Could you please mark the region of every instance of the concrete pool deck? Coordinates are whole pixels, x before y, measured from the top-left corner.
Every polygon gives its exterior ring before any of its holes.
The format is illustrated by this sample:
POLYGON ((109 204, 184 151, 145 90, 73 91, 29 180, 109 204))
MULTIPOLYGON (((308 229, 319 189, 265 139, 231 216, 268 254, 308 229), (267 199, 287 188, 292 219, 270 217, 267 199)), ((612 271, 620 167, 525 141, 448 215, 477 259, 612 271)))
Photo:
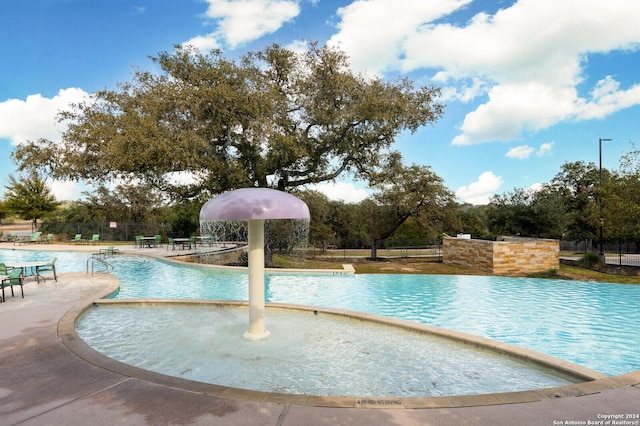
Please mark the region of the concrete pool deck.
MULTIPOLYGON (((0 307, 0 424, 51 425, 67 424, 126 425, 207 425, 211 424, 232 425, 326 425, 330 424, 361 425, 395 424, 400 425, 533 425, 576 424, 611 420, 611 415, 622 415, 614 420, 635 422, 640 420, 632 416, 640 414, 640 371, 570 386, 526 392, 458 397, 425 398, 420 407, 430 404, 433 408, 415 408, 405 403, 399 408, 362 408, 354 404, 330 405, 330 398, 309 403, 273 394, 258 397, 255 393, 171 378, 102 359, 90 350, 85 354, 73 331, 73 320, 80 311, 108 292, 117 282, 110 275, 75 273, 61 273, 57 283, 49 279, 39 285, 31 278, 26 281, 24 298, 10 296, 0 307)), ((47 249, 64 250, 69 246, 48 246, 47 249)), ((24 249, 43 249, 43 246, 25 246, 24 249)), ((95 246, 84 250, 96 251, 101 247, 95 246)), ((151 254, 143 249, 135 253, 151 254)), ((12 248, 2 243, 1 248, 12 248)))

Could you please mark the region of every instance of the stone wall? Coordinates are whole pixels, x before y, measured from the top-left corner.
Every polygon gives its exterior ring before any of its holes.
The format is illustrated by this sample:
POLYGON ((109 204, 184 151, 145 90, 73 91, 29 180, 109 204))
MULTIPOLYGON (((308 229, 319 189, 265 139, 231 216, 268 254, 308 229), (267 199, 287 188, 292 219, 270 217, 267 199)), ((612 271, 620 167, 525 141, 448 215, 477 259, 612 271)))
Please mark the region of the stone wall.
POLYGON ((506 238, 502 241, 492 241, 444 237, 443 242, 443 262, 482 270, 497 275, 518 275, 546 271, 559 268, 559 244, 558 240, 517 238, 511 239, 506 238))

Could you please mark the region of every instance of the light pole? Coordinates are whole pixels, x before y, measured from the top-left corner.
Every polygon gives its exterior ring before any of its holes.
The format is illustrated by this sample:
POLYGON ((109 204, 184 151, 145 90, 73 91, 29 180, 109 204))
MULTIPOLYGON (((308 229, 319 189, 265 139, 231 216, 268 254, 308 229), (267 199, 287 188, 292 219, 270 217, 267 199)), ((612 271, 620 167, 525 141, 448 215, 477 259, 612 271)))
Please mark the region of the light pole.
POLYGON ((602 163, 602 141, 613 141, 609 138, 599 138, 599 184, 600 188, 599 201, 600 221, 599 232, 599 255, 601 263, 605 261, 603 249, 603 227, 602 204, 602 182, 603 178, 602 163))

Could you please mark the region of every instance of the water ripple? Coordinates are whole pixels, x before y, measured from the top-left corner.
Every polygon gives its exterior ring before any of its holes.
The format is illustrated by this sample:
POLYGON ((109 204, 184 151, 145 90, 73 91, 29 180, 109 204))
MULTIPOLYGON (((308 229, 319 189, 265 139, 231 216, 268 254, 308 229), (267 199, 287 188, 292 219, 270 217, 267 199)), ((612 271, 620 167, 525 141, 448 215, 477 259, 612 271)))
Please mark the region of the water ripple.
MULTIPOLYGON (((386 275, 327 276, 323 275, 271 275, 266 278, 266 300, 271 301, 341 308, 383 315, 457 330, 496 339, 571 361, 610 375, 620 374, 640 369, 640 303, 640 286, 591 282, 476 276, 386 275)), ((246 300, 248 292, 247 273, 230 272, 180 265, 152 259, 121 256, 113 261, 116 274, 121 281, 120 298, 189 298, 246 300)), ((86 258, 72 252, 49 252, 0 250, 0 261, 29 261, 58 256, 58 272, 84 271, 86 258)))

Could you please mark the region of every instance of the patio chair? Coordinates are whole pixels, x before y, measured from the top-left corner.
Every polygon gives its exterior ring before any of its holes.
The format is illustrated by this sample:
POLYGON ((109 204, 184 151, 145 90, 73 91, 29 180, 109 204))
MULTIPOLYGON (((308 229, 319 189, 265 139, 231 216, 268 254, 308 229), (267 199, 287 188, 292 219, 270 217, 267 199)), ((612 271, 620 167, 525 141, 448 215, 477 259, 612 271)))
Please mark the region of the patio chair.
POLYGON ((104 257, 111 257, 115 255, 119 254, 119 249, 115 249, 114 246, 109 246, 105 249, 101 249, 99 254, 103 256, 104 257))
POLYGON ((143 236, 142 235, 138 235, 136 236, 135 237, 135 243, 134 247, 141 248, 142 248, 143 238, 143 236))
POLYGON ((170 245, 172 247, 172 251, 175 250, 175 244, 173 238, 169 237, 167 239, 167 249, 168 251, 170 245))
POLYGON ((21 268, 10 269, 7 279, 6 277, 2 280, 0 285, 2 289, 2 301, 4 302, 6 301, 5 296, 5 287, 11 287, 12 298, 15 296, 13 288, 14 286, 19 285, 21 289, 22 298, 24 298, 23 283, 23 272, 21 268))
POLYGON ((82 234, 76 234, 74 238, 70 240, 70 242, 79 243, 83 242, 82 234))
POLYGON ((193 245, 195 249, 196 242, 196 238, 195 236, 191 236, 188 240, 182 243, 182 248, 185 249, 188 247, 189 251, 191 249, 192 245, 193 245))
POLYGON ((98 243, 100 240, 100 234, 93 234, 92 237, 91 241, 94 245, 98 243))
POLYGON ((4 280, 4 279, 8 278, 8 271, 10 270, 6 265, 6 264, 0 262, 0 281, 4 280))
POLYGON ((161 235, 154 235, 154 246, 157 247, 161 247, 162 243, 162 239, 161 235))
POLYGON ((40 277, 44 279, 46 282, 46 278, 42 276, 42 272, 48 273, 47 272, 53 273, 54 279, 57 283, 57 276, 56 272, 55 263, 57 259, 58 258, 54 257, 51 262, 45 265, 39 266, 36 267, 36 275, 39 279, 40 277))
POLYGON ((42 242, 48 244, 52 244, 53 242, 53 234, 51 233, 49 233, 45 238, 42 242))

